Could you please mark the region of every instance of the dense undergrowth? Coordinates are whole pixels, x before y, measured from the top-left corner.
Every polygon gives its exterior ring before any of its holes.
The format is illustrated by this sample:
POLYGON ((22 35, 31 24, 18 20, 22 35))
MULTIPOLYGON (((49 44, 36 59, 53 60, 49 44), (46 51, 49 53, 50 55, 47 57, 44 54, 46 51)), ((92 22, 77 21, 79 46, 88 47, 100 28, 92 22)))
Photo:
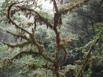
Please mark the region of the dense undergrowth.
POLYGON ((38 4, 36 1, 32 4, 30 4, 28 0, 23 2, 13 1, 5 0, 1 7, 2 8, 0 13, 1 17, 0 23, 2 31, 0 33, 0 77, 102 77, 103 73, 103 64, 102 66, 103 60, 103 28, 102 17, 99 16, 97 17, 94 16, 90 17, 86 16, 82 17, 82 14, 84 14, 92 11, 96 13, 98 16, 98 13, 99 12, 102 13, 100 10, 97 13, 97 9, 96 12, 95 12, 95 8, 89 5, 97 6, 97 8, 102 9, 101 5, 103 1, 101 0, 100 3, 97 1, 98 3, 93 5, 91 2, 93 1, 91 0, 85 0, 75 1, 71 3, 73 5, 69 5, 69 7, 64 8, 64 6, 63 5, 63 9, 58 7, 57 6, 56 0, 51 1, 55 4, 53 4, 55 12, 53 10, 53 14, 45 13, 38 4), (35 9, 32 9, 32 8, 34 4, 35 9), (94 18, 94 20, 89 21, 91 20, 90 19, 94 18), (85 4, 89 1, 91 1, 87 4, 85 4), (92 9, 90 10, 86 9, 88 8, 92 9), (80 21, 77 21, 79 17, 80 21), (38 12, 38 8, 40 9, 38 12), (84 11, 80 10, 84 9, 84 11), (88 21, 85 20, 90 20, 88 21), (8 35, 7 37, 5 36, 8 35), (13 37, 11 38, 8 37, 13 37), (9 40, 14 40, 12 41, 9 40))

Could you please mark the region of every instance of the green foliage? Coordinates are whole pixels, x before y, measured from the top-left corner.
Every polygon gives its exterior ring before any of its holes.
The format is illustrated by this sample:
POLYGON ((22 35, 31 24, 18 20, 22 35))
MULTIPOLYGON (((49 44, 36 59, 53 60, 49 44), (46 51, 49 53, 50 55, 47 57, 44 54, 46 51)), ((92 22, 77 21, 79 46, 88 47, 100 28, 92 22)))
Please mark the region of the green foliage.
MULTIPOLYGON (((33 71, 37 70, 38 68, 42 68, 42 65, 45 65, 47 63, 43 58, 39 56, 40 57, 34 57, 31 55, 23 55, 23 57, 17 60, 14 60, 14 64, 10 63, 12 64, 6 63, 6 66, 5 64, 4 66, 2 61, 0 61, 0 69, 3 65, 3 69, 5 66, 7 70, 10 70, 6 72, 9 73, 12 69, 12 76, 8 75, 11 77, 19 77, 17 76, 23 77, 24 75, 24 77, 28 76, 28 77, 32 75, 28 75, 33 71)), ((54 51, 55 51, 56 47, 55 38, 56 37, 54 32, 49 29, 47 31, 47 28, 42 25, 39 24, 39 27, 37 27, 35 35, 36 39, 40 41, 40 43, 44 45, 45 49, 50 53, 54 51)), ((92 41, 95 41, 90 39, 88 40, 91 40, 89 44, 88 43, 84 45, 83 43, 82 45, 80 38, 78 41, 77 36, 75 33, 69 32, 69 31, 65 29, 65 25, 63 25, 62 25, 60 30, 58 31, 61 33, 61 37, 64 38, 69 37, 69 38, 74 40, 74 39, 77 41, 73 43, 78 43, 76 44, 80 47, 81 46, 83 47, 77 49, 80 49, 78 53, 84 52, 84 49, 86 52, 89 48, 89 45, 90 47, 92 41)), ((103 47, 102 43, 103 41, 103 37, 101 37, 101 41, 98 42, 95 47, 96 47, 95 50, 97 54, 98 52, 103 51, 103 47)), ((6 0, 6 2, 4 2, 1 8, 2 8, 2 10, 0 9, 1 10, 0 13, 1 16, 6 14, 5 13, 4 9, 5 10, 6 10, 8 5, 10 4, 9 0, 6 0)), ((102 27, 103 25, 99 24, 96 25, 98 26, 94 26, 95 30, 94 28, 96 35, 95 33, 96 37, 94 39, 98 38, 97 34, 101 31, 101 32, 103 31, 103 27, 102 27)), ((4 54, 7 49, 7 46, 1 44, 0 47, 0 58, 4 58, 4 56, 5 58, 4 54)), ((44 17, 44 18, 50 22, 54 22, 52 20, 52 15, 51 17, 48 13, 42 12, 40 12, 40 15, 44 17)), ((14 57, 17 53, 21 51, 20 48, 20 47, 14 49, 14 52, 10 52, 10 55, 5 57, 9 57, 9 58, 14 57)), ((90 67, 85 73, 86 75, 86 77, 90 77, 92 73, 92 71, 90 67)), ((30 48, 31 49, 32 49, 34 53, 35 51, 36 53, 37 49, 36 47, 29 46, 25 46, 26 49, 27 49, 26 47, 30 48)), ((18 22, 21 22, 22 20, 17 13, 16 15, 15 13, 15 16, 18 22)), ((3 22, 0 23, 1 25, 5 25, 5 21, 7 22, 7 20, 5 20, 4 22, 5 17, 4 16, 4 19, 0 20, 3 22)), ((70 22, 76 22, 76 19, 75 19, 71 16, 70 22), (74 19, 74 21, 71 20, 74 19)), ((67 70, 68 72, 68 69, 71 69, 78 66, 73 65, 73 67, 71 66, 67 68, 67 70)), ((75 49, 75 46, 72 48, 70 50, 68 45, 67 48, 68 46, 67 50, 68 52, 73 49, 75 49)), ((99 54, 103 57, 103 52, 101 52, 102 54, 99 54)), ((68 23, 65 19, 64 22, 64 24, 67 22, 68 23)), ((95 56, 99 57, 100 56, 96 54, 95 56)), ((76 23, 80 24, 80 22, 83 22, 81 21, 76 23)), ((77 27, 77 24, 73 24, 76 25, 77 27)), ((68 64, 67 66, 69 66, 68 64)), ((74 16, 75 18, 75 15, 74 16)))
POLYGON ((3 59, 3 57, 6 57, 6 52, 8 47, 4 45, 1 44, 0 47, 0 59, 3 59))
POLYGON ((103 23, 98 23, 94 25, 95 31, 97 33, 101 31, 102 33, 103 29, 103 23))

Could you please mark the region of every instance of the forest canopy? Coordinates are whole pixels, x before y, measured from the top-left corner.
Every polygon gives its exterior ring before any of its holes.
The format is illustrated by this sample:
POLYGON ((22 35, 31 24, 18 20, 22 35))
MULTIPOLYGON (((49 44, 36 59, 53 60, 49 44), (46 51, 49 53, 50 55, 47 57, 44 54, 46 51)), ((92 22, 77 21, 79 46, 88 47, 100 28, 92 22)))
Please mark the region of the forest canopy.
POLYGON ((103 0, 2 0, 4 1, 0 1, 0 50, 0 77, 102 77, 103 73, 103 64, 102 66, 103 60, 103 0))

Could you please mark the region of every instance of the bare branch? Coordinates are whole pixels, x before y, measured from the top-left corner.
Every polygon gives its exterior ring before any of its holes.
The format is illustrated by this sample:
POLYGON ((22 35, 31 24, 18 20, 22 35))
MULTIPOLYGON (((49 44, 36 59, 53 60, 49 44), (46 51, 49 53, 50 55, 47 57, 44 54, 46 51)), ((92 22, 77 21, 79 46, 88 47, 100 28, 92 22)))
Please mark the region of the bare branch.
POLYGON ((57 4, 55 0, 53 0, 54 10, 55 8, 56 13, 58 13, 58 9, 57 4))

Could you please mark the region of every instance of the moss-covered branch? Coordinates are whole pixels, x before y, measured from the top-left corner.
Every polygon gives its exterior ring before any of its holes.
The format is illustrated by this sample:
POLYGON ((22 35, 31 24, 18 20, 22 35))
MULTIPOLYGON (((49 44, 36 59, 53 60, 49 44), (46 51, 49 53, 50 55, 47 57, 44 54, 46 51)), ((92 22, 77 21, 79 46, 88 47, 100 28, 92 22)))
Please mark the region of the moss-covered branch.
POLYGON ((82 77, 83 70, 84 70, 91 56, 91 53, 96 44, 96 42, 97 44, 100 39, 103 32, 98 33, 97 35, 93 40, 88 50, 87 51, 87 55, 85 57, 85 61, 84 59, 82 66, 81 64, 81 68, 78 73, 76 77, 82 77))
POLYGON ((29 41, 25 42, 17 44, 13 44, 3 43, 9 47, 13 48, 16 47, 23 47, 31 43, 32 42, 29 41))
POLYGON ((19 53, 13 57, 12 56, 11 60, 18 59, 19 59, 26 55, 32 55, 34 57, 40 57, 40 56, 44 58, 44 59, 48 61, 53 62, 53 60, 48 56, 44 54, 40 54, 39 52, 33 52, 32 50, 30 51, 23 51, 19 53))
POLYGON ((14 36, 15 37, 20 37, 21 38, 29 41, 29 39, 24 35, 16 34, 9 31, 6 32, 14 36))
POLYGON ((60 14, 64 14, 68 12, 69 10, 69 12, 81 6, 90 1, 91 0, 74 0, 74 1, 63 5, 59 8, 59 12, 60 14))

